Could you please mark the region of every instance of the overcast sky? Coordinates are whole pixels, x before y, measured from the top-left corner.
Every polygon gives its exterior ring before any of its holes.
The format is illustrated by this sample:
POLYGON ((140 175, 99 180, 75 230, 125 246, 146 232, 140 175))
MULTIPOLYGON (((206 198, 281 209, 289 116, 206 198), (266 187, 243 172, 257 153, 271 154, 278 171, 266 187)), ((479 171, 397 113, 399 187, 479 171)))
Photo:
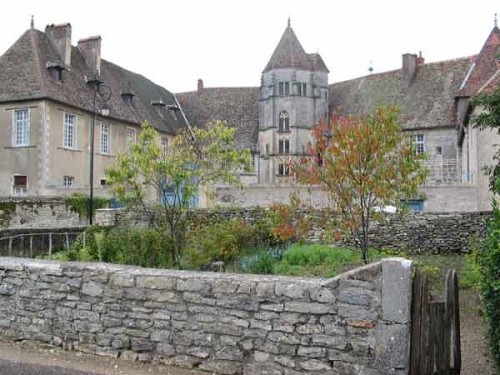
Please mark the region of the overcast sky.
POLYGON ((239 86, 259 86, 261 72, 272 54, 290 18, 292 26, 307 53, 319 51, 330 71, 330 83, 367 75, 371 59, 375 73, 400 68, 402 53, 422 51, 427 63, 472 55, 478 53, 494 24, 494 13, 500 13, 500 2, 496 0, 296 0, 165 0, 120 1, 108 0, 61 1, 56 0, 12 0, 0 17, 0 55, 29 27, 31 14, 35 16, 35 27, 42 31, 48 23, 70 22, 72 26, 72 44, 76 45, 79 39, 94 35, 102 35, 102 57, 132 71, 142 74, 173 92, 191 91, 196 89, 197 78, 203 78, 206 87, 239 86))

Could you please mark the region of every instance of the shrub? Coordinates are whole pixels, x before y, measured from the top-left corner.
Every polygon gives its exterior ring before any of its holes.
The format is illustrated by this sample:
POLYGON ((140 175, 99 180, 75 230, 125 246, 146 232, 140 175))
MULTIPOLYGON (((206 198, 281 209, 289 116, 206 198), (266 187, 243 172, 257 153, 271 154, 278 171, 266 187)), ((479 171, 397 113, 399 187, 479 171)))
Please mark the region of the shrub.
POLYGON ((488 235, 481 247, 481 251, 478 256, 478 262, 480 267, 481 277, 481 287, 484 300, 486 317, 488 322, 488 330, 491 350, 497 369, 500 369, 500 209, 495 201, 494 205, 493 216, 487 221, 488 235))
MULTIPOLYGON (((88 196, 80 193, 75 193, 65 198, 66 205, 70 208, 70 210, 78 214, 82 217, 89 217, 90 202, 88 196)), ((108 206, 110 201, 108 198, 100 197, 93 197, 93 209, 96 210, 108 206)))
POLYGON ((163 236, 155 230, 149 229, 127 228, 116 228, 110 229, 97 226, 91 226, 80 236, 67 253, 66 257, 70 260, 91 261, 101 261, 115 263, 157 268, 169 268, 172 264, 168 249, 172 244, 165 240, 163 236))
POLYGON ((194 229, 189 233, 187 246, 184 250, 183 266, 188 268, 197 269, 203 268, 209 266, 212 262, 219 261, 227 262, 237 257, 240 253, 244 244, 248 239, 251 233, 250 229, 244 224, 242 220, 229 220, 194 229))

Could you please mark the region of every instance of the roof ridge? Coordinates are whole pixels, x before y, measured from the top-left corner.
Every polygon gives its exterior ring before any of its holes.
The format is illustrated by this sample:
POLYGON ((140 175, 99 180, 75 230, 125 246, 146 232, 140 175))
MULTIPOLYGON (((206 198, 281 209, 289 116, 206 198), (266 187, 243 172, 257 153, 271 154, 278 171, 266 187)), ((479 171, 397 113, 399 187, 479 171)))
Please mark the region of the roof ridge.
POLYGON ((48 94, 46 86, 44 80, 42 79, 41 60, 39 50, 40 49, 36 47, 39 42, 39 38, 36 38, 35 33, 36 29, 31 29, 29 30, 28 30, 30 38, 30 44, 32 48, 34 54, 35 60, 35 62, 37 66, 37 74, 40 85, 40 94, 43 96, 47 96, 48 94))

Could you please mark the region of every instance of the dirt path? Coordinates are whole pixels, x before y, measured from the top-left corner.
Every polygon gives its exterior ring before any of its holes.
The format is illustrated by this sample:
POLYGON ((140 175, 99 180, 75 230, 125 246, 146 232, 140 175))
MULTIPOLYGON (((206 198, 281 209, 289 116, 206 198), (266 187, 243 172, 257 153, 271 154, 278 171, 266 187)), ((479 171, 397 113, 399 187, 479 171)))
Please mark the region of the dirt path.
POLYGON ((480 314, 480 306, 479 293, 470 289, 460 291, 460 308, 462 359, 462 375, 495 375, 490 357, 488 345, 485 336, 486 330, 485 323, 480 314))

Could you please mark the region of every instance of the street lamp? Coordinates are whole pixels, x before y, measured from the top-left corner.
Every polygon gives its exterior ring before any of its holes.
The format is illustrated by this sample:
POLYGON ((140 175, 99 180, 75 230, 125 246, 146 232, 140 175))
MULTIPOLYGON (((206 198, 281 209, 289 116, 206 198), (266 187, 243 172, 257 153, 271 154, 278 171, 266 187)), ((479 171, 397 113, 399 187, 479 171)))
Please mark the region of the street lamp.
POLYGON ((97 74, 96 77, 92 80, 87 81, 87 83, 93 86, 94 90, 93 104, 92 117, 90 131, 90 185, 89 208, 89 224, 93 225, 93 216, 94 174, 94 162, 95 124, 98 113, 104 116, 109 115, 109 110, 106 105, 110 99, 112 94, 110 87, 99 80, 97 74))

